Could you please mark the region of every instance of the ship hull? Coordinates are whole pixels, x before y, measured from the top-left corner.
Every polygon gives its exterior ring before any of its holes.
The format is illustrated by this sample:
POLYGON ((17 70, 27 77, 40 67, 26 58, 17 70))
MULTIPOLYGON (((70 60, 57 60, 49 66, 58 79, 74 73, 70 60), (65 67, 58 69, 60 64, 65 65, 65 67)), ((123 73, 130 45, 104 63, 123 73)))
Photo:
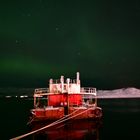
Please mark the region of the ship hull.
POLYGON ((90 119, 92 120, 97 119, 101 119, 102 115, 102 109, 99 107, 88 108, 84 107, 69 107, 68 112, 68 113, 66 116, 65 112, 65 108, 61 107, 56 107, 58 108, 45 108, 33 109, 31 110, 32 114, 32 121, 51 121, 51 120, 53 121, 63 118, 63 117, 68 116, 67 119, 76 120, 90 119))

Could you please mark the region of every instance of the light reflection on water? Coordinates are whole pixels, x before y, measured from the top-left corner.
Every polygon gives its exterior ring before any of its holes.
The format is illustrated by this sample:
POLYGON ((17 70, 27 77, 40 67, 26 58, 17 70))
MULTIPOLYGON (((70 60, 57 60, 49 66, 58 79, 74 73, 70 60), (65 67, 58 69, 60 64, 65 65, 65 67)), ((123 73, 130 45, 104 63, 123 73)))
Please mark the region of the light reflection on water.
MULTIPOLYGON (((33 135, 32 138, 35 140, 43 139, 52 140, 79 140, 90 139, 92 137, 93 140, 98 140, 99 138, 99 129, 101 125, 101 121, 69 121, 55 126, 51 128, 45 130, 33 135)), ((32 126, 32 130, 35 130, 42 127, 46 125, 46 124, 41 123, 37 123, 33 125, 32 126)))

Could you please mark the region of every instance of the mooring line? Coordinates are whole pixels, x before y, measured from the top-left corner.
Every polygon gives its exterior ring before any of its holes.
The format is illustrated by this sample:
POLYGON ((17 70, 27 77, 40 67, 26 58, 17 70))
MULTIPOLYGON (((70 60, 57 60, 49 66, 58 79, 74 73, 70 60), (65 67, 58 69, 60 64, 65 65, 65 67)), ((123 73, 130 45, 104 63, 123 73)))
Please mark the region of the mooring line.
POLYGON ((31 124, 34 119, 33 117, 32 120, 31 118, 29 122, 27 122, 27 125, 31 124))
MULTIPOLYGON (((73 112, 70 114, 52 123, 44 127, 38 129, 30 132, 16 137, 9 140, 18 140, 30 135, 38 132, 50 127, 58 124, 70 119, 77 117, 77 116, 82 114, 87 111, 91 109, 92 108, 89 108, 85 110, 84 111, 77 114, 73 116, 69 117, 67 116, 71 116, 69 115, 73 114, 73 112), (68 117, 68 118, 67 119, 67 117, 68 117)), ((75 113, 77 111, 76 109, 75 113)))

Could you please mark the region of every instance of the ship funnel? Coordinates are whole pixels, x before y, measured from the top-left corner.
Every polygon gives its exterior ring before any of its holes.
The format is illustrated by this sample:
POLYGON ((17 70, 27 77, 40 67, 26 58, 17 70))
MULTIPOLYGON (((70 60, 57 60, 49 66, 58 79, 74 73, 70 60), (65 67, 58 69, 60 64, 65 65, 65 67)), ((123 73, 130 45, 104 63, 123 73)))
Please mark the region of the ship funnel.
POLYGON ((69 94, 70 88, 69 89, 70 82, 70 78, 67 78, 67 89, 69 94))
POLYGON ((64 83, 64 76, 61 76, 60 81, 62 83, 64 83))
POLYGON ((53 83, 53 79, 50 79, 49 83, 52 84, 53 83))
POLYGON ((61 76, 60 80, 61 84, 61 91, 63 94, 64 88, 64 76, 61 76))
POLYGON ((80 73, 78 72, 76 73, 77 77, 76 80, 77 84, 80 84, 80 73))

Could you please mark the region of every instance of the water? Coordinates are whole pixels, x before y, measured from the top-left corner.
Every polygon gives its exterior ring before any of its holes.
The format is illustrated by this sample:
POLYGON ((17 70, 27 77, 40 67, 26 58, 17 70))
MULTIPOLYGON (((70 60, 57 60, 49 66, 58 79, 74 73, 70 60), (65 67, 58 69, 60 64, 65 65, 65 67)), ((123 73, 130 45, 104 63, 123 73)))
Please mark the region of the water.
POLYGON ((112 139, 116 140, 119 139, 126 140, 135 139, 139 139, 140 121, 139 122, 140 114, 140 99, 114 99, 110 100, 105 100, 103 101, 104 117, 103 130, 102 128, 101 135, 102 139, 112 139))
MULTIPOLYGON (((140 134, 140 98, 131 98, 127 99, 102 99, 98 100, 98 105, 102 107, 103 109, 103 119, 98 125, 93 122, 84 121, 75 123, 71 122, 66 124, 61 124, 60 126, 56 126, 56 129, 42 132, 42 133, 27 137, 24 139, 31 139, 52 140, 59 139, 59 140, 63 139, 70 140, 68 139, 89 140, 119 140, 125 140, 140 139, 139 132, 140 134)), ((30 131, 31 129, 30 127, 26 125, 29 119, 29 111, 33 106, 33 100, 32 100, 28 98, 24 99, 16 98, 0 98, 0 108, 1 112, 0 127, 1 127, 0 138, 2 140, 7 140, 14 137, 21 135, 30 131)))

